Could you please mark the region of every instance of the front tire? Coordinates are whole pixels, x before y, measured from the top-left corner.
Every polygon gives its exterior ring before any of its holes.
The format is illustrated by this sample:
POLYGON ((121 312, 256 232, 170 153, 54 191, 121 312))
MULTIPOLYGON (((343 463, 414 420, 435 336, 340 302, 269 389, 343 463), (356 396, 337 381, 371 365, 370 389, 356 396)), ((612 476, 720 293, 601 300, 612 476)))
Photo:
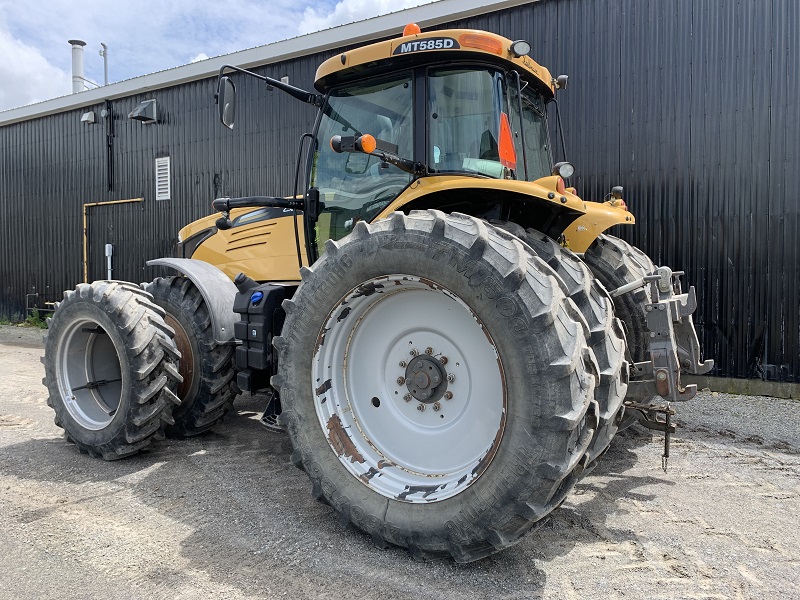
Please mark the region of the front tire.
POLYGON ((114 460, 135 454, 147 447, 164 426, 172 423, 172 410, 179 401, 174 391, 181 379, 177 366, 180 355, 171 338, 172 332, 163 319, 163 311, 154 304, 151 297, 133 284, 110 281, 97 281, 91 284, 81 284, 73 291, 67 291, 49 323, 45 346, 45 384, 49 390, 48 405, 55 410, 55 424, 64 429, 65 437, 82 451, 107 460, 114 460))
POLYGON ((274 341, 279 353, 279 373, 272 379, 283 400, 282 419, 295 449, 291 459, 311 477, 314 496, 327 501, 343 518, 370 534, 377 545, 397 544, 423 560, 449 556, 460 562, 472 561, 512 545, 563 501, 587 463, 586 453, 597 425, 597 404, 592 400, 599 367, 586 345, 587 330, 573 303, 564 297, 556 275, 514 237, 472 217, 429 211, 395 215, 373 224, 358 223, 349 237, 326 244, 326 254, 311 268, 302 270, 303 281, 292 300, 283 302, 287 317, 281 336, 274 341))

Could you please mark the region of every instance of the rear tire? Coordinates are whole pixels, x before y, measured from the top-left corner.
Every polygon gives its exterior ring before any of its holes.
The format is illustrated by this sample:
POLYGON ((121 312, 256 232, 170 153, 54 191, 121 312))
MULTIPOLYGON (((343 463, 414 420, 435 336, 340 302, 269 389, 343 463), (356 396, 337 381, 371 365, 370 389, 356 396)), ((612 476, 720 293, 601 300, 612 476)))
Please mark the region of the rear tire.
POLYGON ((206 432, 219 422, 231 408, 236 395, 234 388, 235 373, 233 363, 234 346, 218 344, 214 339, 211 319, 203 295, 189 278, 177 276, 159 278, 142 286, 166 313, 165 320, 175 331, 175 341, 181 353, 180 371, 183 381, 177 392, 181 402, 173 412, 174 424, 167 427, 165 431, 168 436, 176 438, 190 437, 206 432))
POLYGON ((448 557, 467 563, 508 547, 529 531, 564 500, 586 466, 586 453, 597 425, 597 405, 592 398, 599 367, 586 345, 587 329, 574 304, 564 296, 555 273, 513 236, 466 215, 414 211, 408 217, 400 213, 370 225, 360 221, 349 236, 337 242, 327 241, 325 256, 301 273, 303 281, 292 299, 284 302, 287 317, 281 336, 274 341, 280 357, 273 386, 280 390, 283 407, 281 416, 294 448, 291 460, 311 477, 313 496, 330 504, 347 521, 368 533, 378 546, 399 545, 421 560, 448 557), (414 359, 430 377, 418 377, 414 359))
POLYGON ((508 222, 500 226, 517 236, 532 248, 536 254, 554 270, 565 285, 564 290, 567 296, 572 299, 586 320, 590 333, 588 344, 594 353, 600 367, 600 378, 594 395, 599 407, 599 420, 598 429, 588 451, 589 462, 593 463, 606 451, 617 432, 624 415, 623 403, 628 387, 629 365, 626 359, 626 338, 621 322, 615 315, 613 302, 605 288, 599 284, 585 263, 571 251, 562 247, 548 236, 534 229, 524 230, 521 226, 508 222))
POLYGON ((49 323, 44 358, 46 376, 43 382, 48 388, 48 403, 55 411, 55 424, 64 429, 65 437, 82 451, 107 460, 114 460, 135 454, 147 447, 166 425, 172 423, 172 410, 179 403, 175 390, 181 378, 178 372, 179 353, 171 338, 172 332, 163 319, 163 311, 153 303, 151 297, 133 284, 110 281, 98 281, 91 284, 81 284, 73 291, 67 291, 49 323))

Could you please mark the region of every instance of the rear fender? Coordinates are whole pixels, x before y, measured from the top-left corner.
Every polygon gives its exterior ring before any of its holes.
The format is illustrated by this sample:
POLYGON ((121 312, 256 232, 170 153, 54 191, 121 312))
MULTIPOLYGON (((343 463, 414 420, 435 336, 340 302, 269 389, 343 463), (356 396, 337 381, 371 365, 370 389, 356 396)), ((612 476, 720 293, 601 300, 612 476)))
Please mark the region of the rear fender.
POLYGON ((176 270, 191 280, 199 290, 206 303, 212 322, 212 329, 215 341, 221 344, 230 344, 234 342, 234 324, 238 317, 233 310, 234 301, 237 290, 233 283, 221 270, 210 264, 199 260, 175 258, 163 258, 147 261, 147 266, 165 266, 176 270))

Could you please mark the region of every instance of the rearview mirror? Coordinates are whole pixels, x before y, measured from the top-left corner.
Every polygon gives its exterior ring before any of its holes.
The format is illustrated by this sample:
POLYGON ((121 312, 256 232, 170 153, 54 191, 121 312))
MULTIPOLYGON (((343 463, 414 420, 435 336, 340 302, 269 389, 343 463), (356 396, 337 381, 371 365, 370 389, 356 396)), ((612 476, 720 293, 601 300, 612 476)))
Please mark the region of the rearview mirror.
POLYGON ((352 153, 348 155, 345 165, 345 173, 350 174, 364 174, 367 170, 369 166, 370 156, 362 153, 352 153))
POLYGON ((230 129, 233 129, 235 117, 235 86, 228 76, 223 76, 220 80, 218 88, 218 94, 217 101, 221 123, 230 129))

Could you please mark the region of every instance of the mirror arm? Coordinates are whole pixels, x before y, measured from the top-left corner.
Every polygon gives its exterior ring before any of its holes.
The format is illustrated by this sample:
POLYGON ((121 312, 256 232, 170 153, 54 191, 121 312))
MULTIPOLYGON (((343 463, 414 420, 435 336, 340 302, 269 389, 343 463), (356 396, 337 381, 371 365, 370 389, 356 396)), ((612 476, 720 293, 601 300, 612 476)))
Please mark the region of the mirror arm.
POLYGON ((293 97, 306 103, 321 107, 325 98, 321 95, 309 92, 275 79, 257 74, 251 71, 231 65, 224 65, 220 68, 217 80, 217 88, 214 96, 217 103, 219 99, 221 81, 223 76, 227 70, 238 72, 248 75, 265 82, 269 86, 275 87, 287 93, 293 97))
POLYGON ((377 157, 383 162, 394 165, 401 170, 417 177, 425 174, 425 167, 422 163, 400 157, 396 155, 377 150, 368 154, 377 157))

